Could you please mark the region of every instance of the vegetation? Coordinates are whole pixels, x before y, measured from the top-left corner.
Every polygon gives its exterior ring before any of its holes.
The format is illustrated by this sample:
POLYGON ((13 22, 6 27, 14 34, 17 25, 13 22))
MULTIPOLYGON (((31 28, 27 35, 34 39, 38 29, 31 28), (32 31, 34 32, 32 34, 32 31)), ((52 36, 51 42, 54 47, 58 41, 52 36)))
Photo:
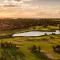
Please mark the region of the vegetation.
POLYGON ((57 26, 57 24, 60 28, 60 19, 22 19, 18 18, 20 19, 0 19, 0 30, 7 30, 20 29, 25 29, 32 26, 43 26, 45 28, 50 25, 55 26, 57 26), (32 22, 32 20, 33 20, 33 21, 32 22))
POLYGON ((56 45, 58 46, 53 46, 53 50, 58 53, 60 54, 60 45, 56 45))
POLYGON ((16 44, 12 44, 10 41, 10 43, 4 42, 6 43, 1 43, 1 49, 0 47, 1 51, 0 50, 1 53, 0 60, 24 60, 25 55, 20 51, 18 47, 16 47, 16 44))
POLYGON ((39 37, 41 36, 35 37, 18 37, 10 38, 0 39, 0 44, 1 48, 0 46, 0 52, 3 54, 0 54, 0 58, 2 59, 3 57, 5 60, 4 56, 5 58, 6 56, 6 60, 14 60, 15 58, 16 55, 16 60, 17 60, 21 59, 19 60, 25 60, 23 59, 28 60, 28 59, 30 60, 34 59, 32 60, 43 60, 41 59, 46 60, 56 60, 60 59, 60 54, 57 52, 55 52, 52 46, 54 46, 59 45, 60 47, 60 35, 45 35, 47 36, 43 36, 39 37), (15 56, 13 56, 14 53, 15 56), (6 53, 6 51, 7 51, 7 52, 6 53), (22 55, 22 56, 21 57, 21 55, 22 55), (10 56, 11 56, 11 57, 10 58, 10 56), (17 59, 17 58, 18 58, 19 59, 17 59))
POLYGON ((54 31, 60 29, 60 19, 22 19, 18 18, 20 19, 0 19, 0 60, 60 60, 60 34, 58 35, 56 35, 53 33, 50 35, 45 34, 44 36, 30 37, 12 37, 12 34, 22 32, 33 31, 31 30, 36 31, 54 31))
POLYGON ((38 57, 39 59, 44 60, 53 60, 49 58, 43 53, 45 52, 41 52, 41 50, 40 46, 38 47, 37 48, 34 44, 33 47, 31 49, 32 53, 38 57))

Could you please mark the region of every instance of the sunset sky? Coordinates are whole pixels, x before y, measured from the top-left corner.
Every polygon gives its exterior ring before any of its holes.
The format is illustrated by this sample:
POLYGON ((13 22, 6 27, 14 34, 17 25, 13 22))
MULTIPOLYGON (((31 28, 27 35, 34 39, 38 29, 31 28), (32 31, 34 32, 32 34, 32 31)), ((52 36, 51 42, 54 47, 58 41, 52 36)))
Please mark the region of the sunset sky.
POLYGON ((60 18, 60 0, 0 0, 0 18, 60 18))

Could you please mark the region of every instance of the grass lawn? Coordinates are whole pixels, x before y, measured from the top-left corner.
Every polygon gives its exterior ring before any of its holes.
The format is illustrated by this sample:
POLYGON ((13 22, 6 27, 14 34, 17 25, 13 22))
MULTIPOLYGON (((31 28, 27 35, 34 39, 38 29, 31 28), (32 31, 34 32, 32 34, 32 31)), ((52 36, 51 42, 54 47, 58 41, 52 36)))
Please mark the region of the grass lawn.
POLYGON ((18 29, 8 30, 0 31, 0 36, 11 34, 22 32, 32 31, 36 30, 34 31, 50 31, 55 30, 59 30, 59 26, 45 26, 47 27, 41 26, 33 26, 28 28, 22 29, 18 29))
MULTIPOLYGON (((21 59, 21 60, 47 60, 47 59, 45 59, 44 58, 43 59, 35 54, 32 53, 30 48, 32 47, 33 45, 36 45, 38 47, 40 46, 41 50, 45 53, 46 56, 55 60, 57 60, 60 59, 60 54, 57 53, 53 51, 52 47, 53 45, 60 45, 60 35, 49 35, 49 36, 41 36, 42 37, 38 36, 38 37, 13 37, 13 38, 5 38, 5 39, 0 39, 0 44, 1 42, 5 43, 5 42, 11 42, 12 44, 16 44, 17 47, 19 47, 19 49, 15 51, 15 49, 9 49, 9 50, 8 49, 5 49, 5 50, 8 50, 8 54, 6 54, 6 52, 3 52, 4 49, 1 49, 1 47, 0 47, 0 52, 2 52, 3 53, 3 55, 0 54, 0 59, 2 56, 5 56, 7 58, 6 60, 15 60, 15 57, 13 57, 13 54, 16 53, 16 55, 15 56, 16 56, 16 60, 20 60, 21 59), (17 51, 19 52, 17 53, 17 51), (20 58, 19 58, 20 55, 20 58), (21 55, 23 55, 21 56, 21 55), (19 53, 20 53, 20 54, 19 53)), ((48 60, 50 60, 48 59, 48 60)))
MULTIPOLYGON (((53 50, 52 46, 56 45, 60 45, 60 35, 48 35, 50 36, 47 35, 45 36, 31 37, 18 37, 6 38, 0 39, 0 60, 48 60, 50 59, 46 59, 43 54, 42 58, 40 55, 40 54, 33 53, 31 52, 31 48, 33 45, 37 45, 36 46, 41 48, 41 50, 45 55, 46 56, 49 58, 53 59, 54 60, 58 60, 59 59, 60 60, 60 54, 57 53, 53 51, 53 50), (6 49, 8 48, 4 49, 6 48, 1 48, 1 42, 4 43, 8 42, 9 44, 11 41, 12 44, 16 44, 16 45, 18 48, 19 49, 15 48, 10 48, 6 49)), ((25 32, 35 30, 42 31, 40 30, 45 31, 49 31, 59 29, 59 27, 57 26, 46 26, 48 27, 40 26, 33 26, 31 27, 27 28, 29 29, 18 29, 12 30, 0 31, 0 36, 4 36, 7 35, 21 32, 25 32)))

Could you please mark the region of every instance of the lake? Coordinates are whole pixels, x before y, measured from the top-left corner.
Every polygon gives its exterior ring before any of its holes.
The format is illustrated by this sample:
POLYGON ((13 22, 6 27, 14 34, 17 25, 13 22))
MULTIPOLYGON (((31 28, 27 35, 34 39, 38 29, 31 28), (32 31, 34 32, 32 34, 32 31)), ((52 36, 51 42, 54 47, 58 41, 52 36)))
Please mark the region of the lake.
POLYGON ((12 35, 13 37, 18 36, 41 36, 46 34, 49 35, 53 33, 56 34, 60 34, 60 31, 58 30, 57 30, 53 32, 49 32, 39 31, 33 31, 21 33, 17 33, 12 35))

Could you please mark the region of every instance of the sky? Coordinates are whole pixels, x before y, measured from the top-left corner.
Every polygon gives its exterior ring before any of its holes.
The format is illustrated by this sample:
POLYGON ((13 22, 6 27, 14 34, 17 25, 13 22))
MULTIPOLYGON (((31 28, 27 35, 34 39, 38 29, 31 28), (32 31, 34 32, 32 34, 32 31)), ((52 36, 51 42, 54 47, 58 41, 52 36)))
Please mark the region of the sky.
POLYGON ((0 18, 60 18, 60 0, 0 0, 0 18))

